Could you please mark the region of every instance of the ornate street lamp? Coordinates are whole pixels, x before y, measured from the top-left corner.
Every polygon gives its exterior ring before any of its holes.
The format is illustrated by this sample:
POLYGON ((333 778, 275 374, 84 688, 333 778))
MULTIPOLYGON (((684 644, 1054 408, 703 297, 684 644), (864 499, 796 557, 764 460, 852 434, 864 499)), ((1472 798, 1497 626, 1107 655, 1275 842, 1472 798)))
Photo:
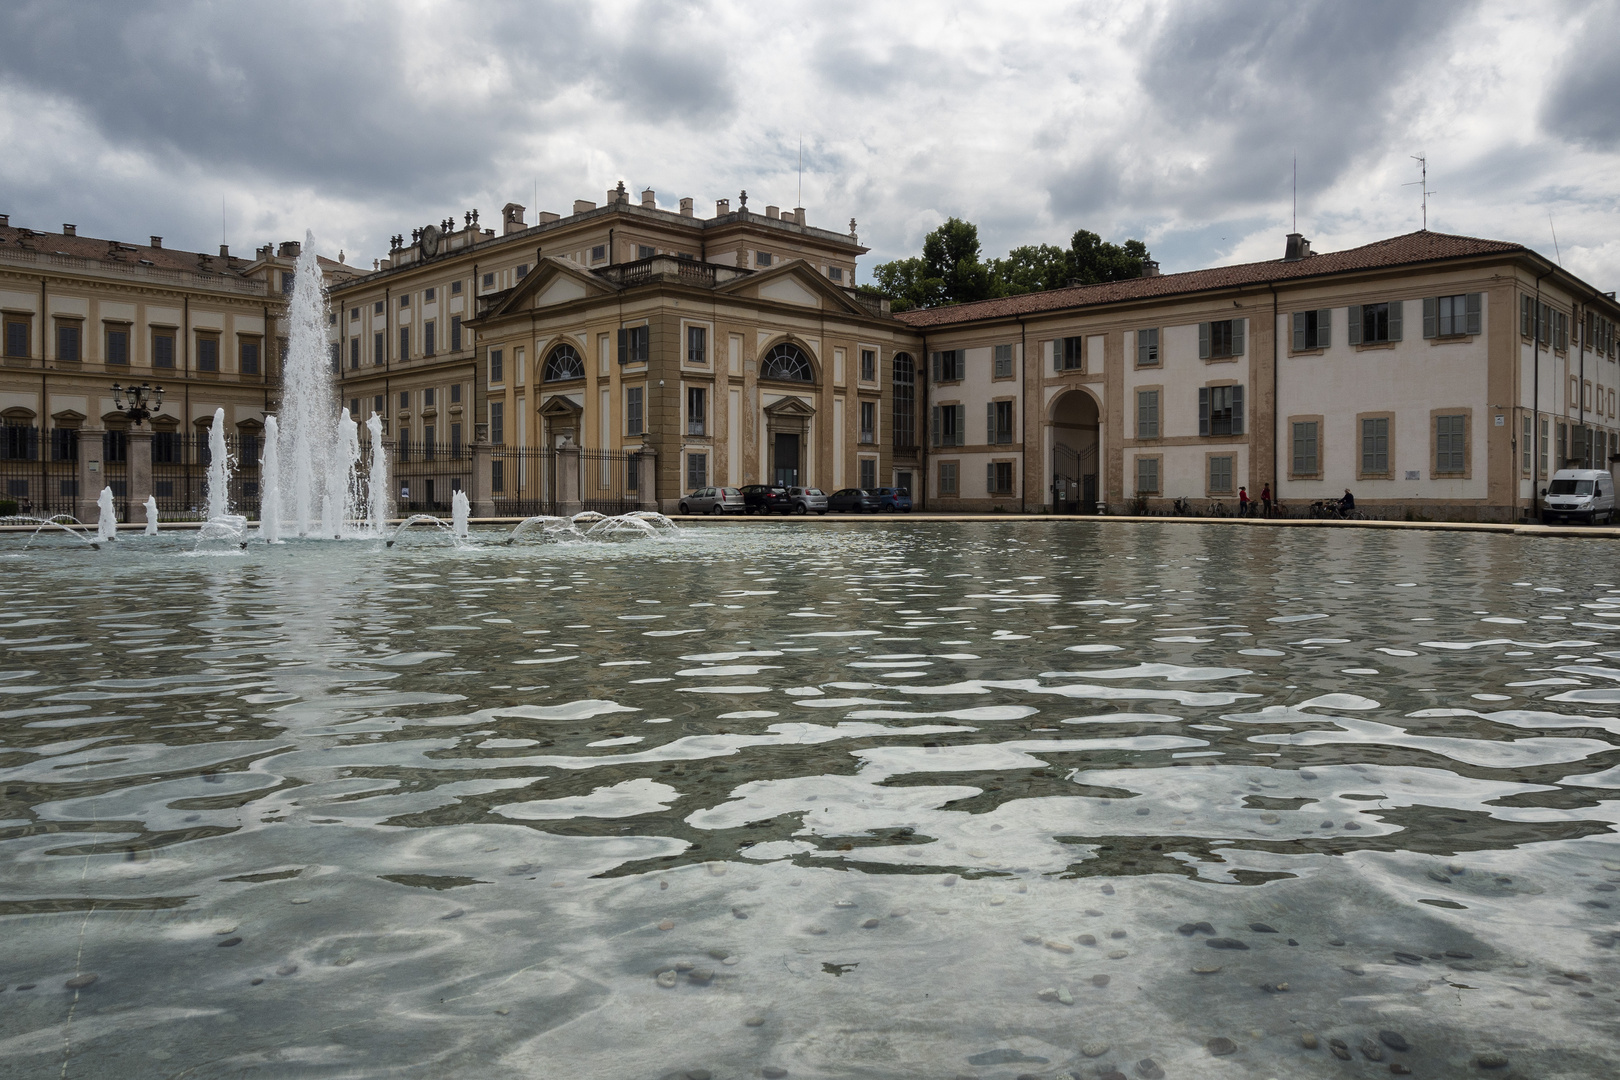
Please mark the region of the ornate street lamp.
POLYGON ((137 427, 161 409, 164 388, 160 385, 155 388, 146 383, 126 388, 115 383, 112 388, 114 396, 115 409, 125 415, 137 427), (127 406, 124 399, 127 394, 128 400, 127 406))

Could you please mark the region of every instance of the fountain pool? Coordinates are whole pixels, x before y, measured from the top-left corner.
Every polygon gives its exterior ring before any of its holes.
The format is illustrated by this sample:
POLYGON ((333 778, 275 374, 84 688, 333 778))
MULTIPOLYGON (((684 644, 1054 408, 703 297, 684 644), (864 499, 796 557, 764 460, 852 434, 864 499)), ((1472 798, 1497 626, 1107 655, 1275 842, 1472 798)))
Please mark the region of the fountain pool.
POLYGON ((860 524, 802 531, 737 524, 615 544, 510 544, 474 527, 467 542, 258 544, 194 549, 191 536, 130 537, 97 550, 61 532, 0 546, 8 581, 0 671, 0 1072, 21 1076, 640 1077, 1337 1077, 1399 1065, 1419 1076, 1593 1077, 1613 1070, 1620 924, 1620 585, 1591 570, 1603 542, 1442 533, 1277 531, 1072 522, 860 524))

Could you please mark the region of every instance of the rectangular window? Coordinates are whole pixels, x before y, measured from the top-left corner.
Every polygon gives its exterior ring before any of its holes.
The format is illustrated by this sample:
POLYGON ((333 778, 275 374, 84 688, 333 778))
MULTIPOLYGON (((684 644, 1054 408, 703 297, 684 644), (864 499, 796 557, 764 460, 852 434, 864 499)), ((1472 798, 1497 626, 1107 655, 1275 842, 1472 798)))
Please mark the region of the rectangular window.
POLYGON ((858 439, 861 444, 872 444, 876 442, 875 428, 877 403, 869 401, 860 401, 859 406, 859 434, 858 439))
POLYGON ((174 369, 175 365, 175 337, 172 331, 166 330, 155 330, 153 334, 153 367, 174 369))
POLYGON ((398 432, 395 450, 397 459, 402 461, 409 460, 411 449, 409 428, 402 424, 398 432))
POLYGON ((619 332, 619 364, 624 365, 644 364, 648 362, 650 357, 650 327, 645 325, 621 328, 619 332))
POLYGON ((410 406, 410 395, 409 391, 400 391, 398 398, 399 409, 402 411, 408 410, 410 406))
POLYGON ((219 368, 218 360, 219 352, 218 348, 219 342, 217 337, 199 335, 197 339, 197 370, 205 372, 217 372, 219 368))
POLYGON ((491 461, 491 490, 495 493, 503 493, 505 489, 504 480, 504 460, 497 459, 491 461))
POLYGON ((877 460, 872 458, 860 458, 859 463, 859 486, 864 489, 871 490, 877 486, 877 460))
POLYGON ((361 342, 359 338, 351 338, 349 343, 350 345, 350 369, 357 369, 360 365, 361 342))
POLYGON ((687 453, 687 462, 686 486, 690 492, 704 488, 707 484, 707 453, 687 453))
POLYGON ((1318 422, 1314 421, 1292 423, 1292 472, 1297 475, 1315 475, 1319 473, 1318 443, 1319 435, 1318 422))
POLYGON ((1059 371, 1083 370, 1083 337, 1071 336, 1054 341, 1054 368, 1059 371))
POLYGON ((436 388, 429 387, 423 390, 423 402, 424 408, 433 407, 436 405, 436 388))
POLYGON ((942 496, 954 496, 958 494, 957 471, 957 462, 941 462, 939 466, 939 491, 942 496))
POLYGON ((434 425, 426 424, 423 430, 423 456, 428 459, 432 459, 435 455, 436 439, 436 429, 434 425))
POLYGON ((1160 459, 1156 457, 1141 456, 1136 458, 1137 469, 1136 490, 1138 494, 1157 494, 1160 490, 1159 471, 1160 459))
POLYGON ((529 270, 529 264, 519 264, 516 269, 516 278, 519 280, 525 278, 529 270))
POLYGON ((687 363, 695 365, 703 365, 707 363, 706 335, 706 328, 701 326, 687 326, 687 363))
POLYGON ((706 436, 706 389, 702 387, 687 387, 687 435, 692 436, 706 436))
MULTIPOLYGON (((1481 330, 1482 293, 1468 293, 1448 296, 1424 298, 1424 335, 1425 339, 1479 334, 1481 330)), ((1531 308, 1528 303, 1522 311, 1527 320, 1531 308)), ((1529 327, 1527 322, 1523 329, 1528 337, 1529 327)))
POLYGON ((1009 344, 994 345, 993 360, 993 378, 1010 378, 1013 374, 1013 346, 1009 344))
POLYGON ((399 307, 403 309, 409 307, 410 303, 410 294, 404 294, 399 297, 399 307))
POLYGON ((109 327, 106 331, 106 362, 110 365, 129 365, 129 331, 127 327, 121 326, 115 328, 109 327))
POLYGON ((494 273, 485 273, 482 278, 482 287, 487 289, 493 287, 495 282, 495 277, 494 273))
POLYGON ((31 334, 31 325, 28 318, 7 315, 4 320, 5 330, 5 355, 9 357, 25 358, 30 356, 31 334))
POLYGON ((462 387, 460 383, 450 385, 450 402, 453 404, 459 404, 462 399, 461 391, 462 387))
POLYGON ((1557 465, 1560 469, 1569 467, 1568 440, 1568 425, 1560 422, 1557 426, 1557 454, 1556 459, 1557 465))
POLYGON ((1136 435, 1137 439, 1158 438, 1160 434, 1159 421, 1159 390, 1143 390, 1137 392, 1137 420, 1136 435))
POLYGON ((626 388, 626 434, 630 436, 640 436, 644 434, 643 387, 638 386, 626 388))
MULTIPOLYGON (((78 431, 70 428, 53 428, 51 432, 51 457, 54 462, 77 461, 78 455, 78 431)), ((154 448, 156 447, 157 435, 154 435, 154 448)), ((170 436, 177 440, 178 436, 170 436)))
POLYGON ((410 327, 399 327, 399 346, 398 355, 402 362, 410 359, 410 327))
POLYGON ((762 251, 756 251, 756 265, 760 267, 767 267, 772 265, 772 254, 762 251))
POLYGON ((637 245, 637 259, 647 259, 652 258, 656 253, 654 246, 645 245, 637 245))
MULTIPOLYGON (((1292 351, 1300 351, 1331 347, 1331 308, 1292 312, 1292 351)), ((1351 340, 1354 344, 1354 325, 1356 308, 1352 307, 1350 316, 1352 324, 1351 340)))
POLYGON ((1243 402, 1244 398, 1244 389, 1241 385, 1229 386, 1204 387, 1199 389, 1199 435, 1205 436, 1241 435, 1244 431, 1243 402))
POLYGON ((1361 473, 1365 475, 1387 475, 1390 469, 1389 454, 1389 418, 1366 418, 1361 421, 1361 473))
POLYGON ((964 378, 964 366, 962 350, 944 350, 933 353, 933 378, 935 383, 959 381, 964 378))
POLYGON ((429 320, 423 324, 423 352, 425 357, 434 357, 436 350, 436 321, 429 320))
POLYGON ((489 374, 488 381, 490 385, 499 385, 504 383, 504 360, 503 349, 491 349, 488 354, 489 374))
POLYGON ((425 289, 424 294, 424 302, 433 302, 436 298, 436 289, 431 287, 425 289))
POLYGON ((1243 355, 1245 347, 1245 321, 1240 319, 1199 323, 1200 359, 1222 359, 1243 355))
POLYGON ((504 444, 504 402, 490 402, 489 410, 490 441, 495 444, 504 444))
MULTIPOLYGON (((242 340, 239 345, 239 369, 242 374, 257 375, 259 371, 260 343, 256 340, 242 340)), ((332 343, 334 351, 338 348, 338 344, 332 343)))
POLYGON ((860 353, 860 380, 866 382, 875 382, 877 378, 877 355, 876 350, 862 349, 860 353))
POLYGON ((66 362, 78 362, 82 359, 81 348, 81 325, 77 322, 58 322, 57 327, 58 336, 57 349, 57 359, 66 362))
POLYGON ((463 284, 461 280, 452 281, 450 290, 452 295, 460 295, 463 290, 463 284))
POLYGON ((379 300, 374 303, 374 315, 382 315, 384 312, 384 301, 379 300))
POLYGON ((351 418, 360 419, 360 399, 356 398, 349 401, 349 410, 351 418))
POLYGON ((1013 462, 1002 461, 987 463, 987 492, 992 495, 1009 495, 1013 493, 1013 462))
POLYGON ((1013 417, 1014 403, 1010 401, 987 402, 987 442, 991 444, 1009 444, 1013 442, 1013 417))
POLYGON ((844 275, 841 267, 828 267, 827 273, 830 280, 837 282, 842 283, 844 275))
POLYGON ((1533 419, 1528 413, 1522 417, 1521 450, 1521 470, 1524 475, 1529 475, 1532 468, 1533 430, 1533 419))
MULTIPOLYGON (((1159 328, 1149 328, 1137 330, 1137 365, 1141 367, 1156 366, 1160 363, 1159 338, 1159 328)), ((1155 458, 1155 471, 1158 463, 1155 458)))
POLYGON ((453 422, 450 426, 450 432, 449 453, 451 457, 459 458, 461 456, 462 426, 460 422, 453 422))
POLYGON ((1349 339, 1351 344, 1371 344, 1401 341, 1403 334, 1403 303, 1399 301, 1352 306, 1348 309, 1349 339))
POLYGON ((1209 458, 1209 475, 1208 484, 1210 493, 1231 493, 1234 489, 1234 457, 1227 455, 1214 455, 1209 458))
POLYGON ((932 437, 934 446, 959 446, 965 444, 965 405, 945 405, 932 407, 932 437))
POLYGON ((374 365, 381 366, 386 362, 385 339, 385 333, 379 331, 374 334, 373 351, 373 357, 374 365))
POLYGON ((590 260, 593 262, 599 262, 606 258, 606 245, 594 245, 590 251, 590 260))
POLYGON ((1443 415, 1435 418, 1436 430, 1434 473, 1457 475, 1464 474, 1466 467, 1466 415, 1443 415))
POLYGON ((460 352, 462 348, 462 317, 457 315, 451 317, 450 334, 450 348, 452 352, 460 352))

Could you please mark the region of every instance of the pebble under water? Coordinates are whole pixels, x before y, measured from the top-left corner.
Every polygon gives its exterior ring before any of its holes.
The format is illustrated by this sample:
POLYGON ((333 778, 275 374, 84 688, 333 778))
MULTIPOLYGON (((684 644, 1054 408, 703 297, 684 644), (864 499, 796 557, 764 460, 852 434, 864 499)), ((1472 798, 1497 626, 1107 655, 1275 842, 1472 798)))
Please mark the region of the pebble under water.
POLYGON ((0 1074, 79 1077, 1077 1078, 1611 1076, 1620 1056, 1620 632, 1620 577, 1607 542, 1474 534, 1139 524, 895 522, 811 526, 687 525, 676 537, 608 544, 453 545, 436 529, 401 539, 193 549, 195 536, 125 537, 97 552, 64 537, 0 543, 0 1074))

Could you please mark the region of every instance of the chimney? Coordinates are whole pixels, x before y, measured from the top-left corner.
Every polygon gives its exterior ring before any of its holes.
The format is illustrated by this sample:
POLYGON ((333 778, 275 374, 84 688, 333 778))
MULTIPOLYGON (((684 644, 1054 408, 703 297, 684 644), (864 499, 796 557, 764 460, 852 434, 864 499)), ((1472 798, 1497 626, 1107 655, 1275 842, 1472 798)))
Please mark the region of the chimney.
POLYGON ((716 217, 724 216, 730 213, 730 199, 718 199, 716 202, 716 217))
POLYGON ((679 212, 681 216, 690 217, 694 217, 693 200, 691 197, 682 197, 679 203, 679 212))
POLYGON ((796 207, 793 212, 793 219, 795 223, 801 226, 805 226, 805 209, 802 207, 796 207))
POLYGON ((593 201, 579 200, 575 200, 573 206, 573 214, 579 214, 591 211, 596 209, 596 205, 593 201))
POLYGON ((219 256, 222 258, 229 258, 229 252, 228 245, 224 244, 221 244, 219 250, 219 256))
POLYGON ((301 253, 301 241, 285 241, 280 243, 277 253, 278 257, 296 259, 300 257, 301 253))
POLYGON ((9 227, 9 214, 0 214, 0 227, 9 227))
POLYGON ((1310 243, 1303 235, 1296 233, 1288 233, 1284 261, 1298 261, 1311 256, 1310 243))
POLYGON ((650 209, 656 209, 655 191, 652 189, 644 189, 641 196, 641 204, 643 208, 650 209))
POLYGON ((770 219, 780 219, 780 207, 773 205, 767 205, 766 210, 766 217, 770 219))
POLYGON ((68 236, 76 236, 76 224, 63 224, 63 235, 68 236))
POLYGON ((1145 278, 1160 277, 1160 267, 1158 261, 1151 259, 1143 259, 1142 264, 1141 277, 1145 278))
POLYGON ((560 215, 553 212, 546 211, 542 211, 537 213, 537 224, 549 224, 560 220, 560 215))
POLYGON ((524 230, 526 226, 524 219, 525 206, 510 202, 503 207, 503 235, 524 230))
POLYGON ((149 237, 150 241, 150 245, 149 246, 155 249, 162 249, 162 236, 153 235, 149 237))

